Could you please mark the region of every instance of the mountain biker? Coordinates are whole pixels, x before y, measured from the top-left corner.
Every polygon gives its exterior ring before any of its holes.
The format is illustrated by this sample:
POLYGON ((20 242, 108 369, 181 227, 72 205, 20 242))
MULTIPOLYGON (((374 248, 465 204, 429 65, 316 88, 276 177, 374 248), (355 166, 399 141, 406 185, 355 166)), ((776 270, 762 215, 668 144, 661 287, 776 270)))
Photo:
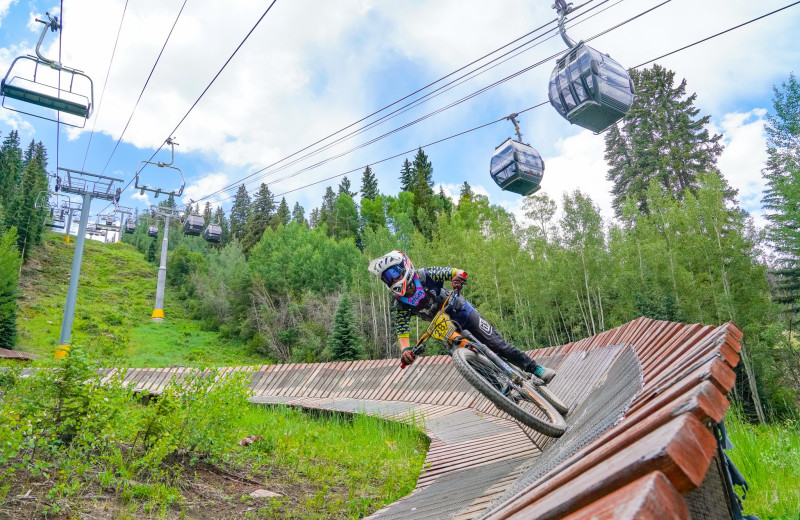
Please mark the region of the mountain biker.
MULTIPOLYGON (((416 357, 410 344, 409 333, 410 315, 416 315, 428 321, 432 320, 441 307, 449 293, 443 286, 444 282, 450 280, 454 289, 460 290, 466 282, 467 274, 464 270, 447 267, 430 267, 416 270, 408 257, 400 251, 396 250, 371 261, 368 269, 379 277, 392 292, 395 299, 396 321, 402 364, 411 365, 416 357)), ((458 295, 448 311, 452 319, 462 328, 470 332, 475 338, 508 362, 513 364, 549 383, 556 375, 555 371, 540 365, 502 337, 500 333, 462 296, 458 295)))

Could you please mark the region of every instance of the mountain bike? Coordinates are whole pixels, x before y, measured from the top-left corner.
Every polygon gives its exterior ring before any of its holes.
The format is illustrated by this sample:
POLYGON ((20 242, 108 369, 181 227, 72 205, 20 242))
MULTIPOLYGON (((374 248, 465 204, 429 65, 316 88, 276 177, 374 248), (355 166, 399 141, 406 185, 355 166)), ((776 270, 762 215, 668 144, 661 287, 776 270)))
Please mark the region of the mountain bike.
MULTIPOLYGON (((426 331, 418 340, 412 351, 416 356, 424 352, 426 342, 431 338, 441 341, 448 349, 456 369, 472 386, 499 408, 523 424, 547 436, 560 437, 566 431, 566 423, 562 415, 567 413, 568 409, 560 399, 547 388, 542 380, 505 361, 474 337, 469 331, 463 330, 453 321, 447 311, 451 298, 459 294, 459 290, 453 290, 448 296, 426 331)), ((406 367, 401 362, 401 369, 406 367)))

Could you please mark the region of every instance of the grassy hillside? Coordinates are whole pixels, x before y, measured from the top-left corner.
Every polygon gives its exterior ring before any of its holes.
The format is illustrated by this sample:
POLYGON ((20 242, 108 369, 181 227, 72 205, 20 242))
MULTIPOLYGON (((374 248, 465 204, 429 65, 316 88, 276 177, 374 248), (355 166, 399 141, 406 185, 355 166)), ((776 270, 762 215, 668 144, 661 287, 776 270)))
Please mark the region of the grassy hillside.
MULTIPOLYGON (((157 267, 145 261, 142 255, 128 244, 107 244, 87 239, 85 247, 72 336, 73 343, 82 345, 93 358, 125 365, 154 367, 175 365, 194 366, 249 364, 264 364, 265 360, 256 354, 252 354, 239 342, 219 339, 218 333, 200 330, 198 323, 190 319, 182 305, 167 288, 165 299, 165 322, 155 323, 150 320, 155 298, 157 267)), ((75 243, 64 243, 62 235, 51 235, 23 269, 21 280, 21 311, 18 319, 19 337, 18 349, 32 352, 48 357, 53 355, 58 344, 75 243)))

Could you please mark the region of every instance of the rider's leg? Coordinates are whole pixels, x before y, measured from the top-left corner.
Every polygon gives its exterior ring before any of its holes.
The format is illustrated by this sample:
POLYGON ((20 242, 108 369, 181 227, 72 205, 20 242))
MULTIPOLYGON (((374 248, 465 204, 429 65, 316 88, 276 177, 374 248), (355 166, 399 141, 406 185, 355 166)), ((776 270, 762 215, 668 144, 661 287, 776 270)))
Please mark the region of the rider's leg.
POLYGON ((464 328, 474 335, 476 339, 485 345, 505 360, 518 366, 527 372, 534 373, 538 365, 535 360, 530 358, 508 341, 484 318, 480 314, 477 310, 473 310, 467 319, 464 328))

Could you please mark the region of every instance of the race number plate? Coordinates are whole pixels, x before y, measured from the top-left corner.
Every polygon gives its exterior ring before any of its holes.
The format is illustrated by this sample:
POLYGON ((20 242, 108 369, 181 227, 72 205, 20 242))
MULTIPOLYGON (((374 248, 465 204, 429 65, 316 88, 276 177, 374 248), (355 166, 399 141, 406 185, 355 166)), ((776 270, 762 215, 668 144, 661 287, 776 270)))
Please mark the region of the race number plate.
POLYGON ((431 331, 431 336, 437 340, 446 341, 447 332, 450 328, 450 319, 448 315, 444 313, 439 313, 434 319, 431 325, 432 333, 431 331))

